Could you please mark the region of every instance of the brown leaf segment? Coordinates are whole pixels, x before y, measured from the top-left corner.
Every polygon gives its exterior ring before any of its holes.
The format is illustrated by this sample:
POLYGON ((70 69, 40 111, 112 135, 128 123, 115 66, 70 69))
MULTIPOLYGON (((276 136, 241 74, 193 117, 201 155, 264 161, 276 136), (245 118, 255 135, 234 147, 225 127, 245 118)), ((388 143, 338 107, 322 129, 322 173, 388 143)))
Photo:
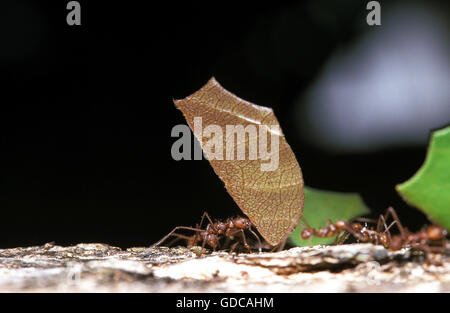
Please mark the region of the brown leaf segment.
POLYGON ((267 242, 273 246, 277 245, 291 233, 297 224, 302 214, 304 202, 303 180, 300 167, 280 128, 272 109, 254 104, 241 99, 223 88, 215 79, 211 78, 206 85, 193 94, 181 100, 174 100, 175 105, 181 110, 191 128, 204 149, 212 137, 204 136, 199 128, 194 126, 194 118, 201 117, 202 126, 203 130, 209 125, 219 125, 223 132, 223 158, 208 158, 214 170, 224 183, 227 190, 234 200, 267 242), (246 130, 248 126, 258 129, 257 136, 257 143, 261 152, 262 130, 267 131, 267 150, 278 149, 278 166, 272 170, 263 169, 269 159, 260 153, 256 159, 250 157, 250 147, 256 143, 250 134, 236 138, 235 134, 227 133, 227 125, 242 125, 246 130), (237 151, 245 148, 246 159, 239 159, 237 151), (232 150, 228 147, 226 141, 232 139, 235 143, 232 150), (278 146, 270 144, 278 140, 278 146))

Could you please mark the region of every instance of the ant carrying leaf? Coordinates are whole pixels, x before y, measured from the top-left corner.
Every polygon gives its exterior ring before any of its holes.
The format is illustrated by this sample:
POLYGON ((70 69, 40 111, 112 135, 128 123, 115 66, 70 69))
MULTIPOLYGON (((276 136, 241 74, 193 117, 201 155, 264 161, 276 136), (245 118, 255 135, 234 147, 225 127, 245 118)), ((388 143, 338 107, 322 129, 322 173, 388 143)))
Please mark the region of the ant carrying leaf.
POLYGON ((247 241, 245 234, 245 231, 250 232, 256 239, 258 243, 258 248, 260 252, 262 245, 259 237, 252 229, 252 225, 249 219, 241 217, 231 218, 227 219, 225 222, 219 221, 213 222, 208 213, 204 212, 201 219, 201 222, 194 227, 178 226, 160 240, 151 246, 154 247, 159 246, 171 236, 176 237, 175 241, 173 241, 168 245, 173 245, 177 239, 186 239, 188 248, 200 245, 204 249, 206 245, 213 249, 213 251, 220 247, 220 240, 225 238, 237 241, 231 246, 230 252, 233 252, 240 242, 251 254, 251 248, 247 241), (179 230, 187 230, 192 231, 195 233, 190 236, 183 235, 176 232, 179 230), (208 221, 208 223, 204 229, 202 227, 205 216, 208 221))

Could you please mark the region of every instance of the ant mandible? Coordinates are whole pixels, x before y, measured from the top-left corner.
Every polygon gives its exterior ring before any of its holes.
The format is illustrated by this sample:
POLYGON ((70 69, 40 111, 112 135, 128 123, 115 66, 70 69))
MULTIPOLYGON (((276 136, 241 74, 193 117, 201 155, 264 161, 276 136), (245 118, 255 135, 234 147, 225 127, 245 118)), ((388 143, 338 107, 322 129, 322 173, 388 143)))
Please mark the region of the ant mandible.
POLYGON ((260 253, 262 247, 260 239, 256 233, 252 230, 252 224, 248 218, 241 217, 231 218, 227 219, 225 222, 219 221, 213 222, 208 213, 204 211, 200 223, 195 226, 197 227, 178 226, 157 242, 150 247, 156 247, 172 236, 178 237, 172 243, 179 239, 186 239, 188 248, 201 244, 202 249, 207 245, 215 251, 220 245, 220 239, 225 237, 233 240, 235 236, 239 236, 240 241, 236 241, 232 246, 230 252, 233 252, 237 245, 241 242, 248 251, 251 252, 251 248, 246 239, 245 230, 249 231, 257 240, 259 245, 259 249, 260 253), (188 230, 196 232, 192 236, 188 236, 176 233, 177 230, 188 230), (201 229, 205 217, 207 218, 208 222, 205 229, 201 229))

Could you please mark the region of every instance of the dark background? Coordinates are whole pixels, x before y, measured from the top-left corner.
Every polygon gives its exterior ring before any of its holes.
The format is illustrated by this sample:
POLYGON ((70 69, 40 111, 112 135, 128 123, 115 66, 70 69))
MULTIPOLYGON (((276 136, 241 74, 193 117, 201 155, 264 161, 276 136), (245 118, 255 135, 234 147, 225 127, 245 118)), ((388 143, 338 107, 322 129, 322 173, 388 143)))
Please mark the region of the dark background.
POLYGON ((170 152, 175 139, 170 136, 172 127, 186 122, 171 100, 185 97, 201 87, 212 75, 227 89, 252 102, 273 108, 286 136, 302 168, 306 185, 317 188, 360 193, 374 216, 391 204, 397 209, 404 224, 415 230, 428 221, 423 214, 405 204, 395 192, 394 186, 412 176, 422 163, 426 153, 426 146, 394 148, 366 153, 333 154, 306 143, 296 130, 293 108, 296 99, 317 76, 326 60, 336 48, 374 30, 366 24, 366 1, 308 1, 285 3, 219 3, 207 2, 189 5, 169 2, 162 6, 148 1, 81 1, 82 26, 66 25, 66 1, 2 1, 0 8, 0 79, 1 101, 0 124, 0 248, 41 244, 52 241, 64 245, 86 242, 102 242, 122 247, 150 245, 177 225, 194 225, 205 209, 214 217, 224 218, 241 213, 207 161, 173 161, 170 152))

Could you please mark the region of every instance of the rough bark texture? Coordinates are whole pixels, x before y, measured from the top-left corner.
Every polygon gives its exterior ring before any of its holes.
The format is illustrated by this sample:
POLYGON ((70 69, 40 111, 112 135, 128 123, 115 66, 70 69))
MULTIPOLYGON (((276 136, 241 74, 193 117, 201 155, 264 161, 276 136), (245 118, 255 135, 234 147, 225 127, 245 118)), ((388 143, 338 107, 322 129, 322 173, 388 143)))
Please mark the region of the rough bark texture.
POLYGON ((225 252, 208 253, 197 247, 191 249, 183 248, 131 248, 124 250, 103 244, 95 243, 64 247, 47 244, 43 246, 0 250, 0 292, 450 292, 450 257, 442 255, 431 255, 425 258, 423 254, 406 249, 395 252, 386 250, 382 247, 369 244, 356 244, 336 246, 320 246, 292 249, 275 253, 229 254, 225 252))

